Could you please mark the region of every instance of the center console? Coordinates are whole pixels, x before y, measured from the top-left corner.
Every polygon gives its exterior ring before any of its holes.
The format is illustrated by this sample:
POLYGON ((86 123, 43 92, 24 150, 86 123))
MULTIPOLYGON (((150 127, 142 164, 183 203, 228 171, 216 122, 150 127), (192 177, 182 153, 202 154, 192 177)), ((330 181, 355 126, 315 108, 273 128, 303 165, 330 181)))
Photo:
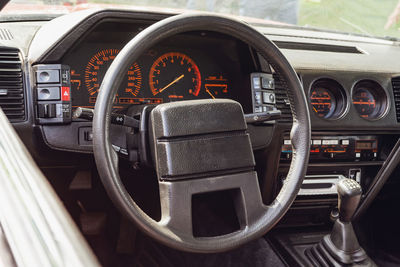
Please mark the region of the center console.
MULTIPOLYGON (((312 137, 310 151, 309 166, 304 180, 299 193, 291 209, 281 222, 280 226, 293 226, 308 225, 310 226, 323 225, 331 222, 331 218, 337 213, 337 196, 336 185, 338 181, 344 178, 349 178, 355 180, 361 185, 363 192, 367 192, 372 182, 397 140, 396 136, 385 134, 360 134, 356 132, 347 134, 339 133, 335 133, 313 132, 312 137)), ((287 175, 292 157, 292 145, 288 134, 283 137, 283 144, 280 157, 280 162, 278 174, 279 181, 283 182, 287 175)))

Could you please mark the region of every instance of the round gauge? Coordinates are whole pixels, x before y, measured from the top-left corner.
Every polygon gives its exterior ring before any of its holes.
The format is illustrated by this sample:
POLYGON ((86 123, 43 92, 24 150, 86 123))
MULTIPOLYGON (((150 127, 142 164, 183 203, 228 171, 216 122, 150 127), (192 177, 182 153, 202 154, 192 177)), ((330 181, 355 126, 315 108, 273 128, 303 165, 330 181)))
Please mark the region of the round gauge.
MULTIPOLYGON (((119 52, 119 49, 104 49, 95 54, 89 61, 85 69, 85 74, 84 78, 85 84, 89 94, 89 102, 94 103, 102 81, 106 72, 113 61, 119 52)), ((129 93, 134 96, 137 96, 140 90, 142 79, 141 72, 139 67, 137 63, 134 63, 129 69, 127 73, 127 83, 125 88, 125 92, 129 93)))
POLYGON ((374 81, 365 80, 367 81, 362 81, 356 84, 353 90, 352 98, 352 102, 355 108, 361 117, 368 119, 377 119, 381 117, 385 111, 387 106, 387 102, 386 95, 382 87, 374 81))
POLYGON ((334 80, 330 79, 320 79, 312 84, 309 96, 310 103, 312 109, 318 117, 328 119, 335 119, 341 116, 345 109, 346 105, 344 89, 339 83, 334 80))
POLYGON ((170 100, 177 99, 190 99, 198 96, 201 88, 201 75, 198 67, 193 60, 183 53, 175 52, 170 52, 160 56, 153 64, 150 69, 149 78, 149 82, 151 91, 154 96, 165 94, 170 100))
POLYGON ((310 97, 312 108, 316 114, 320 117, 326 118, 330 116, 335 110, 336 104, 336 99, 332 92, 328 89, 323 87, 312 88, 310 97))

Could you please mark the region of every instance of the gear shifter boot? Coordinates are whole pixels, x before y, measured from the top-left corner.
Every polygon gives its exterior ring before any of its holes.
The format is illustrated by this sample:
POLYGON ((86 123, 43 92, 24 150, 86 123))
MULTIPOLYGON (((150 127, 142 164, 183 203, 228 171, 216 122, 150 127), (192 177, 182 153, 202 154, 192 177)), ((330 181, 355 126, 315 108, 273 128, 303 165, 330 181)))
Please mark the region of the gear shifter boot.
POLYGON ((376 266, 374 262, 369 258, 359 244, 351 222, 353 216, 358 206, 362 192, 361 186, 355 181, 351 179, 342 179, 337 183, 339 218, 335 222, 331 234, 327 235, 316 245, 306 251, 307 256, 318 266, 336 266, 351 265, 376 266))

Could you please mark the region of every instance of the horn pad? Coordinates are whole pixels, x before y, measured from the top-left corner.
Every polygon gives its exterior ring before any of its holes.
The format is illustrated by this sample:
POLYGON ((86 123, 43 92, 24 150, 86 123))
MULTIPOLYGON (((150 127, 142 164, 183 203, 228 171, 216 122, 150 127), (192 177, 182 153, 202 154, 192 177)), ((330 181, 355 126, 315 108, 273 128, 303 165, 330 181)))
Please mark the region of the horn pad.
POLYGON ((213 100, 194 100, 160 104, 151 111, 149 127, 153 162, 155 162, 157 174, 160 181, 170 181, 186 179, 196 179, 225 174, 230 174, 253 170, 255 165, 254 157, 241 105, 236 101, 225 99, 217 99, 213 100))

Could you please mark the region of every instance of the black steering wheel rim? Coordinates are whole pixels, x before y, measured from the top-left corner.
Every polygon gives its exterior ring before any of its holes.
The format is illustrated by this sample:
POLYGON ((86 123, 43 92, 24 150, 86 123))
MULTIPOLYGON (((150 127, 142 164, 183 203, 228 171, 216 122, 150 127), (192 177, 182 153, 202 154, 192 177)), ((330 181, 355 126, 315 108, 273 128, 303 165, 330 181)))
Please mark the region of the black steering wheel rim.
POLYGON ((263 235, 271 229, 287 211, 294 200, 299 190, 306 171, 308 161, 310 145, 310 121, 306 97, 296 73, 279 49, 261 33, 253 28, 241 22, 228 17, 206 14, 182 14, 165 19, 150 26, 141 32, 135 37, 122 49, 109 68, 105 76, 96 102, 93 123, 93 135, 94 153, 97 166, 101 179, 110 198, 119 209, 143 231, 152 237, 169 246, 181 250, 193 252, 217 252, 229 250, 263 235), (122 183, 118 171, 118 157, 111 145, 109 133, 111 109, 118 87, 131 63, 135 61, 149 48, 168 37, 181 33, 200 30, 214 31, 232 36, 241 40, 253 47, 270 63, 276 73, 283 77, 291 106, 293 118, 293 124, 290 135, 293 148, 293 156, 288 175, 279 194, 272 204, 266 207, 261 216, 256 217, 251 225, 240 231, 215 238, 190 238, 155 221, 145 214, 133 200, 122 183))

